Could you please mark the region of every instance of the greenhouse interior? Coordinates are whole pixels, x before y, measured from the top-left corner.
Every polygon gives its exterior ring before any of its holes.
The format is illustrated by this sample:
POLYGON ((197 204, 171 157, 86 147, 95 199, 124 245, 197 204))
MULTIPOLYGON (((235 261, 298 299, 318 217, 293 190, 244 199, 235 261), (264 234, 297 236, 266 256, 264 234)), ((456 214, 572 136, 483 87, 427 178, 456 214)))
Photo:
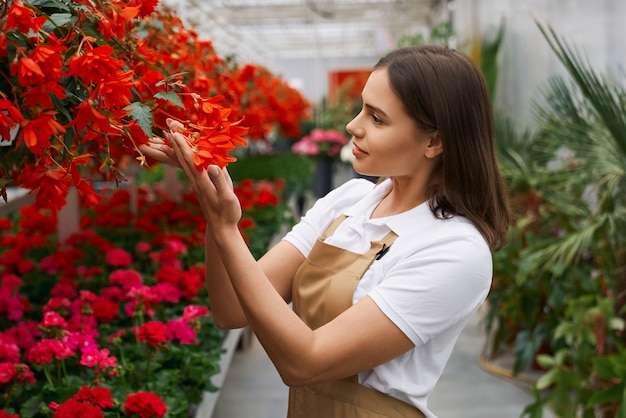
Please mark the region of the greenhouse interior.
POLYGON ((626 418, 626 42, 626 2, 610 0, 73 0, 0 0, 0 390, 0 418, 66 417, 297 418, 421 417, 434 418, 626 418))

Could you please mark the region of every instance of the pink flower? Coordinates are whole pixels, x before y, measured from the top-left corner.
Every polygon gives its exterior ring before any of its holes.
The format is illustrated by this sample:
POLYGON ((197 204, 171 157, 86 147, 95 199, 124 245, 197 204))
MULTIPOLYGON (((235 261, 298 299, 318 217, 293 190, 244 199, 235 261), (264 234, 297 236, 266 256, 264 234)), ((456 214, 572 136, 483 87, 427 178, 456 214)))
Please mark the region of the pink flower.
POLYGON ((179 240, 173 239, 169 239, 166 244, 166 248, 173 251, 178 254, 185 254, 187 253, 187 249, 185 245, 179 240))
POLYGON ((340 152, 342 147, 348 143, 347 137, 339 131, 331 130, 313 129, 309 135, 304 137, 292 146, 292 151, 299 154, 310 155, 327 155, 332 157, 338 155, 340 152))
POLYGON ((8 329, 4 334, 8 338, 16 343, 19 348, 25 351, 29 350, 34 344, 34 338, 39 336, 38 323, 32 319, 20 322, 13 327, 8 329))
POLYGON ((68 348, 73 351, 77 351, 84 352, 98 347, 96 340, 99 335, 98 329, 94 327, 87 330, 82 330, 71 332, 67 334, 63 337, 63 341, 68 348))
POLYGON ((118 249, 115 248, 108 250, 106 257, 106 264, 117 267, 129 267, 132 262, 132 255, 123 249, 118 249))
POLYGON ((294 153, 305 155, 315 155, 320 152, 320 148, 318 144, 312 142, 308 137, 304 137, 304 138, 297 142, 293 144, 292 149, 294 153))
POLYGON ((44 314, 44 317, 40 325, 45 328, 50 328, 57 327, 63 329, 67 328, 67 323, 64 318, 61 317, 57 312, 53 311, 49 311, 44 314))
POLYGON ((117 344, 121 343, 121 341, 122 337, 126 334, 126 330, 121 330, 117 332, 110 335, 108 339, 109 343, 116 345, 117 344))
POLYGON ((166 282, 162 282, 155 285, 152 289, 155 295, 158 295, 159 300, 171 303, 176 303, 180 301, 181 297, 181 292, 174 284, 166 282))
POLYGON ((81 357, 80 364, 90 368, 94 368, 98 371, 102 371, 106 368, 116 368, 116 356, 109 356, 109 350, 105 348, 100 350, 96 349, 90 349, 84 352, 81 357))
POLYGON ((186 322, 192 322, 199 318, 203 316, 209 316, 209 309, 203 306, 189 305, 184 308, 182 320, 186 322))
POLYGON ((112 272, 109 276, 109 283, 112 285, 119 285, 126 291, 133 288, 138 287, 142 285, 142 281, 141 276, 136 270, 131 269, 129 270, 117 270, 112 272))
POLYGON ((131 289, 128 293, 127 298, 131 300, 124 308, 127 315, 132 317, 134 312, 141 311, 148 316, 152 316, 154 312, 153 312, 152 308, 159 300, 158 296, 149 286, 141 286, 131 289))
POLYGON ((22 299, 17 290, 22 283, 22 281, 15 275, 11 274, 7 274, 2 277, 0 285, 0 313, 7 313, 7 318, 11 321, 19 321, 22 317, 24 307, 22 303, 22 299))
POLYGON ((13 338, 4 334, 0 334, 0 361, 6 361, 17 362, 20 358, 20 351, 18 346, 13 338))
POLYGON ((179 340, 183 344, 198 344, 197 339, 194 330, 185 322, 181 320, 170 320, 167 324, 167 336, 170 341, 179 340))

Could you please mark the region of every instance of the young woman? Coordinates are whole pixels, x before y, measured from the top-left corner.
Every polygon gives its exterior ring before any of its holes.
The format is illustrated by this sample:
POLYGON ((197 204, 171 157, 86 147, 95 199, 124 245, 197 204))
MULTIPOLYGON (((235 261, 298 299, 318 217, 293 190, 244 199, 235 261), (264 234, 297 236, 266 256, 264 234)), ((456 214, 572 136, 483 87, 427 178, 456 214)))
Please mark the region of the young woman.
POLYGON ((360 174, 383 178, 376 184, 364 179, 352 179, 317 201, 296 226, 258 261, 253 258, 237 227, 242 213, 227 170, 212 166, 200 174, 193 166, 192 151, 178 132, 167 133, 171 148, 157 138, 143 151, 158 160, 181 166, 190 180, 206 219, 206 283, 216 324, 223 329, 250 325, 286 384, 290 386, 289 417, 435 417, 426 403, 443 371, 460 332, 488 294, 492 277, 492 253, 505 243, 510 216, 494 151, 493 115, 488 91, 480 71, 464 54, 441 46, 416 46, 394 50, 377 63, 362 92, 362 110, 346 127, 353 140, 354 168, 360 174))

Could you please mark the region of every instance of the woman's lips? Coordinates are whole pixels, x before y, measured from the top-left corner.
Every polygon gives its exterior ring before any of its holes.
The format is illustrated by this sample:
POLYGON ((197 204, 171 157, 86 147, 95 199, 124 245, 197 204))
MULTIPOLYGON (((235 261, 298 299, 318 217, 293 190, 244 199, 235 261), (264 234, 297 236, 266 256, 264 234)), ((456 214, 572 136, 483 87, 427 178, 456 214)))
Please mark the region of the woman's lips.
POLYGON ((358 145, 353 144, 352 153, 356 158, 361 157, 366 155, 368 154, 357 146, 358 145))

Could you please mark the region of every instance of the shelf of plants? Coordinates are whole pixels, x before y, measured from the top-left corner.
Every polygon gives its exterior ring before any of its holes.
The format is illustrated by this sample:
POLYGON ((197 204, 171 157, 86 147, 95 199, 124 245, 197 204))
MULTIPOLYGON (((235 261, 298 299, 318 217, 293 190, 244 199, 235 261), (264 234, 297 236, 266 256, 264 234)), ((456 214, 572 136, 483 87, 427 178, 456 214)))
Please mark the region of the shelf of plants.
MULTIPOLYGON (((236 160, 230 153, 275 132, 286 138, 298 138, 301 120, 308 116, 310 104, 296 91, 263 67, 217 56, 210 41, 199 39, 174 13, 152 1, 13 1, 0 7, 0 181, 0 195, 7 201, 7 190, 23 189, 29 193, 29 203, 16 211, 11 200, 0 220, 0 388, 5 395, 0 405, 0 417, 72 416, 77 411, 90 416, 186 417, 203 408, 203 393, 217 391, 218 377, 229 361, 223 350, 237 334, 226 334, 212 324, 209 300, 204 287, 204 223, 193 194, 183 189, 179 200, 170 198, 159 181, 144 182, 135 187, 126 180, 129 156, 137 159, 142 173, 158 173, 159 168, 137 149, 154 134, 160 134, 168 117, 181 121, 198 152, 198 168, 211 164, 228 165, 236 160), (57 222, 71 189, 77 192, 78 231, 60 240, 57 222), (100 189, 95 184, 112 184, 100 189)), ((245 211, 240 228, 256 254, 262 250, 285 217, 282 182, 240 179, 235 186, 245 211)))

